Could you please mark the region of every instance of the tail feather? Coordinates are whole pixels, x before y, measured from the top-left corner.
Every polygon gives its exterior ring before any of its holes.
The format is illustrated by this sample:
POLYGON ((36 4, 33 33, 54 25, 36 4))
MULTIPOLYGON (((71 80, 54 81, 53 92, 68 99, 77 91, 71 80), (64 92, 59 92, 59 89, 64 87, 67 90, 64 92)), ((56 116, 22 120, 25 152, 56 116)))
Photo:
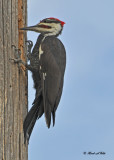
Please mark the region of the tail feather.
POLYGON ((24 131, 24 137, 26 143, 26 140, 29 141, 30 136, 32 132, 33 128, 38 117, 39 109, 40 105, 40 101, 39 101, 35 103, 30 110, 27 115, 24 121, 23 127, 24 131))
POLYGON ((47 111, 49 112, 45 112, 45 117, 46 123, 48 128, 50 128, 51 120, 51 111, 47 111))
POLYGON ((51 120, 51 105, 46 101, 47 102, 44 108, 44 111, 46 123, 48 128, 50 128, 51 120))
POLYGON ((53 110, 52 114, 53 122, 53 127, 55 124, 55 111, 53 110))

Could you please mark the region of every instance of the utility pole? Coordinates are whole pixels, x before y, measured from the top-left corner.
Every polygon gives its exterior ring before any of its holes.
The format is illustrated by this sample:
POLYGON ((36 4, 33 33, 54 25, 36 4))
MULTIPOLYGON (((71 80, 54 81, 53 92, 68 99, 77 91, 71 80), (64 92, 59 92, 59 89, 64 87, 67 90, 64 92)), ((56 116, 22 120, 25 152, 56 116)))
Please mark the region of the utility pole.
POLYGON ((27 88, 27 72, 23 66, 19 67, 18 64, 14 64, 13 62, 8 59, 12 58, 15 58, 14 48, 12 48, 12 45, 14 45, 21 50, 21 57, 25 62, 26 60, 26 46, 25 48, 26 33, 21 32, 20 33, 19 28, 26 26, 27 18, 27 0, 0 0, 0 160, 27 160, 28 158, 27 153, 28 155, 28 146, 24 144, 23 126, 23 122, 25 117, 27 113, 27 88))

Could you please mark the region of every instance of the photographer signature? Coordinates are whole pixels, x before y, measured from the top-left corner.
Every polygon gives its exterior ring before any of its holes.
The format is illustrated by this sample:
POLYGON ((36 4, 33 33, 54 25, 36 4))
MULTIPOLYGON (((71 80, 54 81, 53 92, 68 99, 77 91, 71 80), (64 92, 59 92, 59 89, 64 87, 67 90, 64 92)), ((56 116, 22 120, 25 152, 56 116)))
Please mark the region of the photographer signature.
POLYGON ((88 155, 86 154, 91 155, 105 155, 107 153, 103 152, 83 152, 84 155, 88 155))

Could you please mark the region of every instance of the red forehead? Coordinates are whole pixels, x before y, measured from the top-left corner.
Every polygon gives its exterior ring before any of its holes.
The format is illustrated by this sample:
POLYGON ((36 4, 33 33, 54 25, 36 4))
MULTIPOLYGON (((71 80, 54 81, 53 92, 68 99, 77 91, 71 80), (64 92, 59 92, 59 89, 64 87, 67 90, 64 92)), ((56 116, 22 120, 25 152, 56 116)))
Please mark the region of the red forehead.
POLYGON ((62 26, 66 23, 56 18, 51 17, 48 19, 53 19, 59 21, 60 21, 62 26))

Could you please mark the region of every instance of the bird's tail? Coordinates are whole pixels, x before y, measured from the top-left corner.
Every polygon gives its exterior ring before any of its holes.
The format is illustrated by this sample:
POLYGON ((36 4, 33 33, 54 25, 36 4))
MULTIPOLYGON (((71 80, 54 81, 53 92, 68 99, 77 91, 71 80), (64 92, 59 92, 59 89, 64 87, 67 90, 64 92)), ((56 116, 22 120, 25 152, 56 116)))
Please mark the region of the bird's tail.
POLYGON ((34 103, 32 107, 28 113, 24 121, 23 127, 24 133, 24 141, 26 144, 26 141, 29 142, 29 139, 31 134, 36 121, 38 117, 39 110, 40 104, 40 100, 38 101, 35 103, 34 103))

